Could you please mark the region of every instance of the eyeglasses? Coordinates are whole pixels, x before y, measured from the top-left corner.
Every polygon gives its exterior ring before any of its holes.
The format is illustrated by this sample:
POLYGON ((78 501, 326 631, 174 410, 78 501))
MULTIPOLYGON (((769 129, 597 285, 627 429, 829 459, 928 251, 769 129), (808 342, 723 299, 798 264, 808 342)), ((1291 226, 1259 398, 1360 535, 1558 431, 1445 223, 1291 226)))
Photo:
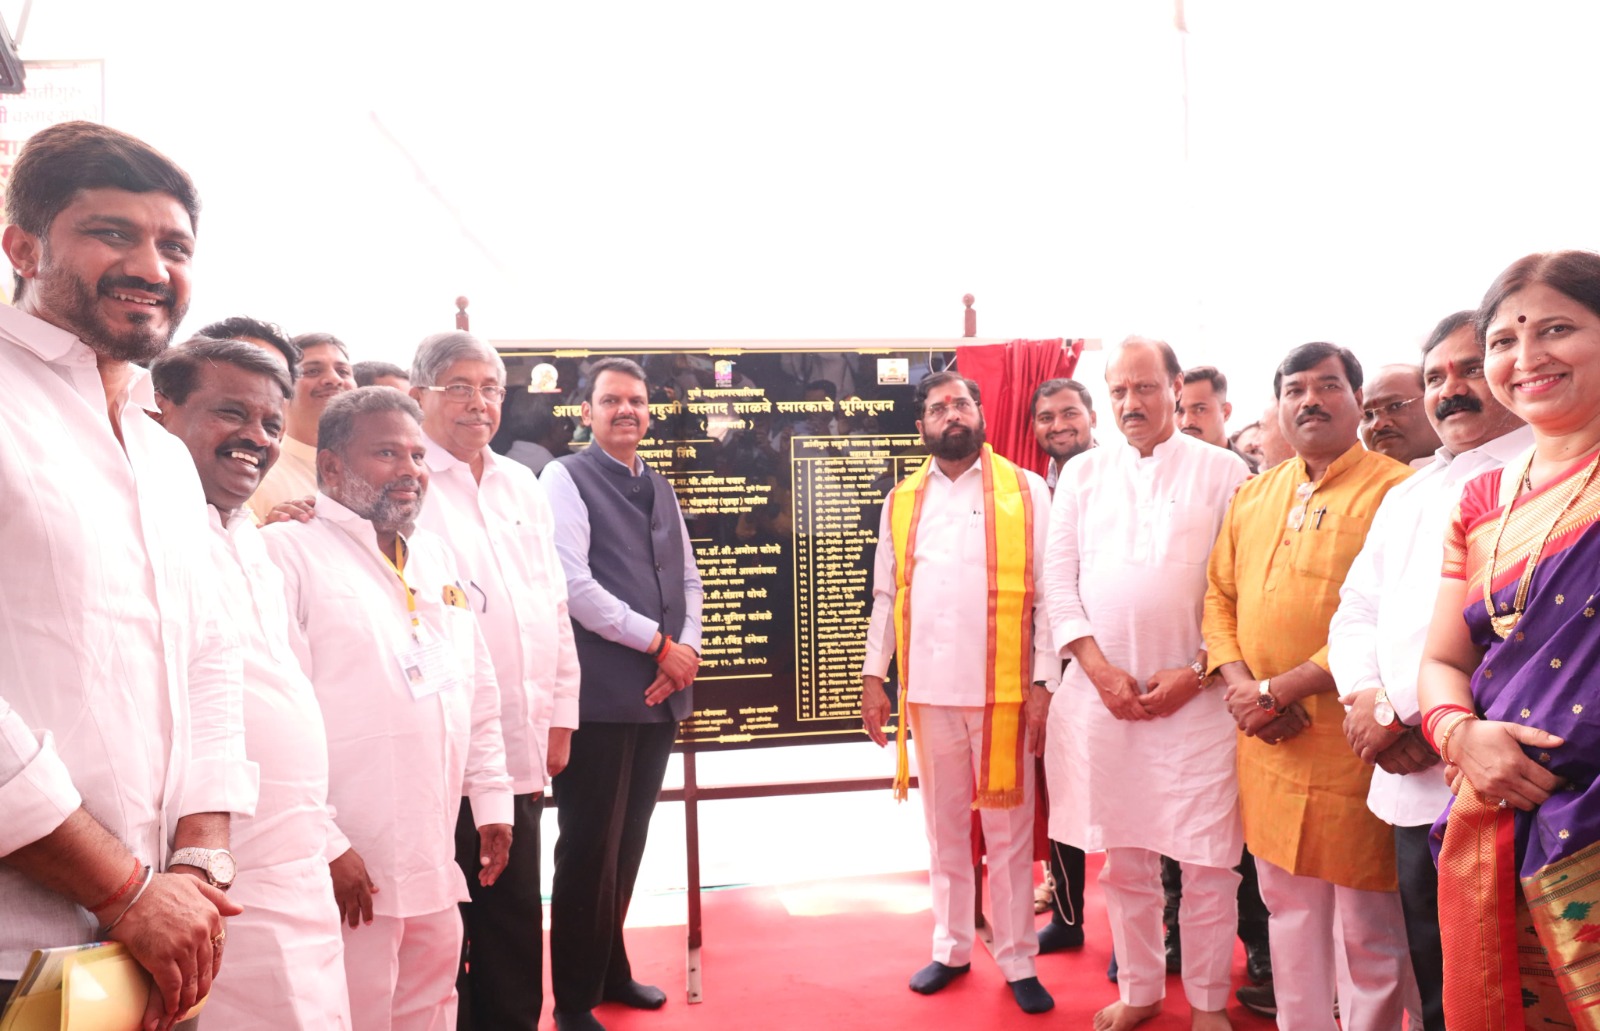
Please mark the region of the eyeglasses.
POLYGON ((971 401, 964 398, 959 398, 947 403, 939 403, 927 406, 925 410, 925 415, 941 419, 952 411, 963 414, 968 414, 975 411, 976 407, 971 401))
POLYGON ((444 393, 452 402, 467 403, 480 394, 487 403, 497 404, 503 401, 507 394, 506 389, 497 385, 479 386, 457 383, 444 386, 427 386, 422 389, 438 393, 444 393))
POLYGON ((1408 406, 1422 399, 1418 397, 1401 401, 1397 401, 1375 408, 1364 408, 1361 414, 1361 422, 1365 424, 1371 424, 1382 414, 1391 419, 1396 418, 1408 406))

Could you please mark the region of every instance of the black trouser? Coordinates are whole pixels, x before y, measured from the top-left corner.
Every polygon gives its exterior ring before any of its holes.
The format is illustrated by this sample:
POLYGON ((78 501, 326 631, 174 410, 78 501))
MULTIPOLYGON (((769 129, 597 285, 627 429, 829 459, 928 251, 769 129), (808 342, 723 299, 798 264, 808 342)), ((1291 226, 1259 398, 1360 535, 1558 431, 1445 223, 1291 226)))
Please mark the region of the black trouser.
POLYGON ((1442 1003, 1442 945, 1438 911, 1438 878, 1429 841, 1431 826, 1424 825, 1412 827, 1394 827, 1398 881, 1411 960, 1421 999, 1424 1031, 1445 1031, 1442 1003))
POLYGON ((1084 924, 1085 852, 1079 848, 1050 840, 1050 864, 1055 887, 1052 905, 1052 923, 1075 926, 1082 928, 1084 924))
MULTIPOLYGON (((1235 870, 1242 875, 1237 894, 1238 915, 1237 932, 1239 940, 1249 947, 1266 952, 1268 945, 1268 913, 1260 895, 1255 863, 1246 847, 1241 863, 1235 870)), ((1178 925, 1181 899, 1181 865, 1172 859, 1162 856, 1162 880, 1166 898, 1164 916, 1167 927, 1175 929, 1178 925)))
POLYGON ((556 1012, 575 1013, 592 1009, 611 991, 633 979, 623 939, 623 927, 647 837, 649 824, 677 731, 677 723, 627 724, 586 722, 572 734, 570 764, 554 779, 559 833, 555 848, 551 916, 551 975, 556 1012))
POLYGON ((542 1006, 543 954, 543 922, 540 874, 540 819, 543 807, 543 795, 518 794, 513 801, 513 841, 507 865, 495 884, 486 888, 479 883, 481 849, 469 802, 462 799, 456 832, 456 860, 466 877, 472 901, 461 905, 463 924, 463 967, 456 982, 460 996, 458 1026, 464 1031, 536 1031, 542 1006))

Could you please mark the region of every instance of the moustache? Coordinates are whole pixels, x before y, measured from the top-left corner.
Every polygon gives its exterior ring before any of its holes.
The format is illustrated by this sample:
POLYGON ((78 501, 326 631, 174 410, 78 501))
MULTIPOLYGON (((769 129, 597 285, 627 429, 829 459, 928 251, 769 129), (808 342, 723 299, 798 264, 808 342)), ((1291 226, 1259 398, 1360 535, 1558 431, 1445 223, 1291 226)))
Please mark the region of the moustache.
POLYGON ((421 495, 424 489, 420 479, 415 477, 402 477, 402 478, 383 484, 379 491, 386 493, 399 490, 414 491, 421 495))
POLYGON ((1445 398, 1440 401, 1436 407, 1434 413, 1436 419, 1442 421, 1452 415, 1460 412, 1479 413, 1483 410, 1482 402, 1477 398, 1469 394, 1465 394, 1445 398))
POLYGON ((1126 424, 1132 421, 1147 421, 1147 417, 1143 413, 1135 412, 1131 412, 1122 416, 1121 423, 1126 424))
POLYGON ((229 441, 218 449, 218 453, 225 454, 235 451, 244 452, 264 457, 269 449, 250 440, 238 438, 229 441))
POLYGON ((1319 406, 1313 406, 1304 410, 1295 420, 1296 425, 1300 425, 1313 419, 1319 419, 1323 421, 1327 421, 1331 418, 1326 411, 1319 406))
POLYGON ((176 295, 170 284, 148 282, 137 277, 125 276, 104 276, 97 283, 100 293, 104 294, 121 289, 140 291, 157 296, 162 303, 170 306, 176 295))

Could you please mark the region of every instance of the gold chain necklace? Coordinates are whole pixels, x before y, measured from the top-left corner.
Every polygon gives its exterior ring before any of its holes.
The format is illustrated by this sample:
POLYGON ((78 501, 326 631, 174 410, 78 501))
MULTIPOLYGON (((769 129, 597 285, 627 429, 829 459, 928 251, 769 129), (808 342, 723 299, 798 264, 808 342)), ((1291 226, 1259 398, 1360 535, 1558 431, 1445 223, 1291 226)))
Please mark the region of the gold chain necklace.
POLYGON ((1590 462, 1583 476, 1565 503, 1552 519, 1533 552, 1529 555, 1515 593, 1511 611, 1501 614, 1496 613, 1492 598, 1492 584, 1500 546, 1511 510, 1526 485, 1531 490, 1531 467, 1534 457, 1531 453, 1522 469, 1516 491, 1504 507, 1498 523, 1495 539, 1484 575, 1484 601, 1493 630, 1502 639, 1509 637, 1525 611, 1527 598, 1536 566, 1551 535, 1560 521, 1574 505, 1589 483, 1600 463, 1600 452, 1590 462))

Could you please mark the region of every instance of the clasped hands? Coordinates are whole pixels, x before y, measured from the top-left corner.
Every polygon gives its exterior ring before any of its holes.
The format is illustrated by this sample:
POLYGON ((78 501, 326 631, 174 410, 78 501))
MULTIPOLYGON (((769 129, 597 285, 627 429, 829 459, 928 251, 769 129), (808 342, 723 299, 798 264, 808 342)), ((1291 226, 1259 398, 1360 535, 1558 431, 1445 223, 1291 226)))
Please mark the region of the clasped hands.
MULTIPOLYGON (((695 679, 700 663, 700 656, 693 648, 678 641, 671 641, 658 661, 658 673, 647 688, 645 694, 645 703, 649 706, 657 705, 671 695, 688 687, 695 679)), ((652 639, 652 648, 659 642, 652 639)))
POLYGON ((1298 701, 1276 710, 1265 710, 1260 705, 1260 680, 1242 679, 1227 685, 1224 702, 1239 728, 1246 736, 1255 737, 1270 745, 1276 745, 1297 736, 1311 725, 1311 716, 1298 701))
POLYGON ((1106 708, 1116 719, 1132 721, 1155 719, 1171 715, 1197 696, 1202 689, 1200 680, 1192 668, 1184 666, 1160 670, 1146 680, 1144 693, 1140 693, 1138 681, 1129 673, 1109 663, 1097 663, 1092 669, 1086 664, 1084 670, 1106 708))
POLYGON ((1463 781, 1468 782, 1491 803, 1531 811, 1569 783, 1528 756, 1523 746, 1545 750, 1561 746, 1565 739, 1544 730, 1515 723, 1483 720, 1466 720, 1451 733, 1448 749, 1451 761, 1445 767, 1446 780, 1453 793, 1459 793, 1463 781))
POLYGON ((1339 700, 1347 709, 1343 729, 1350 747, 1365 764, 1374 765, 1392 774, 1408 774, 1421 771, 1434 765, 1440 760, 1423 738, 1420 728, 1402 724, 1397 721, 1388 727, 1378 724, 1374 715, 1374 705, 1379 688, 1369 688, 1342 695, 1339 700))

